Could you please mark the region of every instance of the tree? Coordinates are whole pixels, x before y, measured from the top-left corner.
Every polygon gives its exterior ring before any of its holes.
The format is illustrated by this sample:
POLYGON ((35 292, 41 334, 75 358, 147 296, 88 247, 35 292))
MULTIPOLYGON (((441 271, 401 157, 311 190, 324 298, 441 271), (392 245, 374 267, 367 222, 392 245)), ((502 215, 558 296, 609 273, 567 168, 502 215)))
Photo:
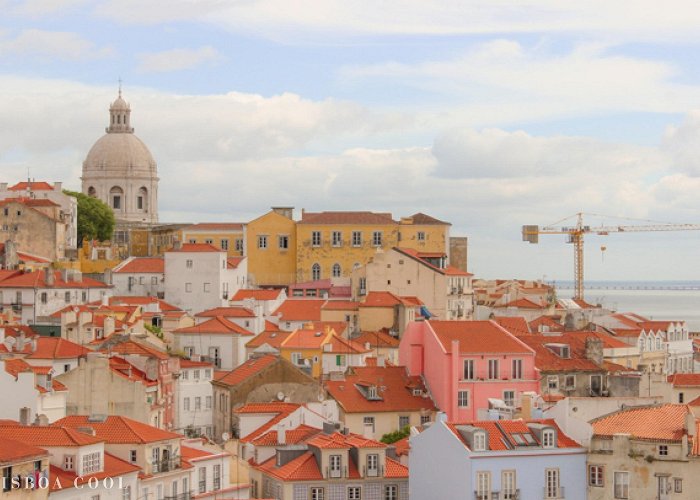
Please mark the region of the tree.
POLYGON ((100 200, 82 193, 65 190, 64 193, 77 199, 78 212, 77 219, 77 231, 78 247, 82 246, 83 239, 96 239, 100 241, 110 240, 113 233, 115 222, 114 214, 110 207, 100 200))
POLYGON ((408 425, 401 429, 383 435, 380 441, 386 444, 392 444, 406 437, 410 436, 410 426, 408 425))

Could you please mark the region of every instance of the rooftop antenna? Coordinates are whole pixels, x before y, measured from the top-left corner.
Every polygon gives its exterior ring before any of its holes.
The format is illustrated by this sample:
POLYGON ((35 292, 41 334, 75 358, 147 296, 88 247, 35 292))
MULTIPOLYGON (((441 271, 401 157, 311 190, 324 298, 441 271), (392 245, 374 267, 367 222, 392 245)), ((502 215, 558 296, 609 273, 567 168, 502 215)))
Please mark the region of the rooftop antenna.
POLYGON ((122 80, 120 76, 118 79, 118 97, 121 98, 122 96, 122 80))

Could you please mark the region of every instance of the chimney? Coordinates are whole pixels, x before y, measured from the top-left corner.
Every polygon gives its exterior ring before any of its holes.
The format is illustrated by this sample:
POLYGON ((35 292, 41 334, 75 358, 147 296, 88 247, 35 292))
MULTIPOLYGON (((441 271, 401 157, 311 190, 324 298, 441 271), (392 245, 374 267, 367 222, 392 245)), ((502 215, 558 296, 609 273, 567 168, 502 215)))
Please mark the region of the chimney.
POLYGON ((278 424, 277 429, 277 443, 282 445, 286 444, 286 433, 285 428, 283 424, 278 424))
POLYGON ((585 354, 586 358, 590 360, 599 365, 602 365, 604 356, 603 343, 601 339, 594 337, 587 337, 585 343, 585 354))
POLYGON ((109 297, 105 294, 103 294, 101 298, 101 305, 105 307, 108 307, 109 305, 109 297))
POLYGON ((78 270, 73 270, 72 277, 73 281, 77 283, 81 283, 82 281, 82 272, 78 270))
POLYGON ((54 186, 53 189, 58 192, 62 192, 62 182, 54 182, 54 186))
POLYGON ((49 267, 44 270, 45 276, 45 282, 48 287, 53 287, 55 284, 55 271, 49 267))
POLYGON ((113 334, 115 330, 115 318, 111 316, 106 316, 104 320, 104 337, 106 338, 113 334))
POLYGON ((6 269, 13 270, 19 268, 19 261, 14 242, 11 240, 6 240, 5 245, 4 265, 6 269))
POLYGON ((293 213, 294 207, 271 207, 272 211, 289 219, 293 219, 293 213))
POLYGON ((20 410, 19 417, 19 421, 21 425, 25 426, 29 425, 30 408, 28 407, 21 407, 20 410))
POLYGON ((104 271, 103 275, 103 279, 106 284, 111 285, 113 284, 113 278, 112 269, 108 268, 104 271))
POLYGON ((17 339, 16 350, 16 352, 22 352, 24 349, 26 338, 25 333, 23 329, 20 329, 20 333, 17 339))
POLYGON ((68 269, 63 268, 63 269, 60 270, 61 275, 61 279, 63 282, 67 282, 68 280, 68 269))
POLYGON ((530 420, 532 417, 532 395, 527 393, 523 393, 521 397, 521 418, 525 420, 530 420))

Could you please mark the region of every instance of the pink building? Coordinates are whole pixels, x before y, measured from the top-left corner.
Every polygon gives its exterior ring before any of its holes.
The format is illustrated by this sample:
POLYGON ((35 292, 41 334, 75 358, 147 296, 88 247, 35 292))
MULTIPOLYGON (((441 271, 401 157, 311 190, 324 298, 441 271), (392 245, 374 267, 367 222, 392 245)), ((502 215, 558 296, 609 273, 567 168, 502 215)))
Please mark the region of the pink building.
POLYGON ((460 421, 486 419, 490 399, 504 401, 507 412, 518 407, 523 392, 539 392, 538 374, 534 361, 536 352, 493 321, 421 321, 409 323, 399 346, 399 361, 409 369, 409 374, 422 376, 437 406, 446 413, 450 421, 460 421))

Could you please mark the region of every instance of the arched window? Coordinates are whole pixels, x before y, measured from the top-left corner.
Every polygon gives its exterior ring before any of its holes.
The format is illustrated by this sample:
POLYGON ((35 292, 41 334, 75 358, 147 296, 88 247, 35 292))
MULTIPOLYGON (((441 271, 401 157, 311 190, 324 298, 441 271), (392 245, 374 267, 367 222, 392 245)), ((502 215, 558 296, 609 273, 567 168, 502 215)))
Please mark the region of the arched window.
POLYGON ((136 200, 136 208, 141 211, 148 212, 148 191, 146 187, 141 187, 138 192, 136 200))
POLYGON ((336 263, 335 263, 332 268, 332 276, 335 277, 340 277, 341 275, 341 268, 340 264, 336 263))
POLYGON ((110 204, 113 210, 123 210, 123 189, 117 186, 115 186, 110 189, 110 204))
POLYGON ((97 195, 96 189, 92 186, 90 186, 87 193, 89 197, 95 198, 97 195))
POLYGON ((321 278, 321 268, 319 264, 315 263, 312 267, 312 280, 320 280, 321 278))

